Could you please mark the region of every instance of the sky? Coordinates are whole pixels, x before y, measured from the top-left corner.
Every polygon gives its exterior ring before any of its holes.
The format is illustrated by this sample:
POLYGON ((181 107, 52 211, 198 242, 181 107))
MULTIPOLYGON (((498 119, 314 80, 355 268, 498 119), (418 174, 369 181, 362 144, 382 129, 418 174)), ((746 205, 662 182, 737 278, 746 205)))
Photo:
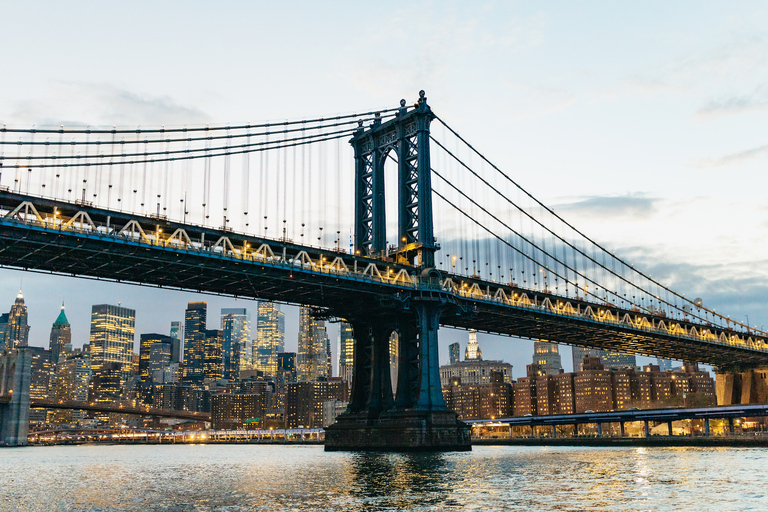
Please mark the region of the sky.
MULTIPOLYGON (((232 2, 19 2, 0 0, 0 47, 4 48, 0 89, 0 123, 25 126, 46 124, 105 125, 215 124, 303 118, 395 106, 401 97, 413 101, 423 88, 434 111, 533 194, 586 233, 679 292, 703 298, 705 305, 759 327, 768 327, 768 203, 765 171, 768 160, 768 4, 758 1, 598 2, 232 2)), ((75 347, 87 340, 91 304, 119 302, 136 310, 136 332, 168 332, 171 320, 182 320, 186 302, 201 299, 200 295, 0 269, 0 310, 9 309, 21 285, 29 308, 32 345, 47 346, 48 333, 62 300, 66 303, 75 347)), ((511 361, 517 378, 531 360, 532 342, 480 334, 484 357, 511 361)), ((255 302, 203 296, 209 303, 209 318, 217 319, 220 307, 247 307, 255 314, 255 302)), ((466 333, 442 330, 440 359, 447 360, 447 344, 455 340, 466 346, 466 333)), ((297 310, 288 309, 287 350, 296 349, 297 310)), ((570 370, 569 349, 564 348, 564 366, 570 370)))

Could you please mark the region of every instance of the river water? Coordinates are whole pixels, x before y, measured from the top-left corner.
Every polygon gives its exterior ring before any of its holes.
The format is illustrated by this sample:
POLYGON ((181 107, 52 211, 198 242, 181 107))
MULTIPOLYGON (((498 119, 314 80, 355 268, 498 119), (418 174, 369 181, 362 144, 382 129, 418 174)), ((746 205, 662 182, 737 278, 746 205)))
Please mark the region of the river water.
POLYGON ((0 449, 0 510, 55 511, 317 511, 475 510, 479 511, 514 510, 694 510, 699 511, 768 510, 768 449, 505 447, 475 447, 472 452, 440 454, 385 454, 325 453, 321 446, 220 445, 128 445, 35 447, 0 449))

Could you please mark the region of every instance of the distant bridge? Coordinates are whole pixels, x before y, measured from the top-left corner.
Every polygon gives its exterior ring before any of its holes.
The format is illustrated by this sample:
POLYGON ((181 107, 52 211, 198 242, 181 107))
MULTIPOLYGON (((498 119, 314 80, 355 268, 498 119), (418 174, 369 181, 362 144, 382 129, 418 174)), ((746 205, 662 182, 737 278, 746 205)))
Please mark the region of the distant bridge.
POLYGON ((61 401, 46 399, 38 399, 30 398, 30 408, 58 409, 71 410, 84 410, 92 412, 113 413, 158 417, 172 418, 204 421, 211 422, 211 413, 179 410, 170 410, 147 407, 138 405, 134 406, 104 402, 61 401))

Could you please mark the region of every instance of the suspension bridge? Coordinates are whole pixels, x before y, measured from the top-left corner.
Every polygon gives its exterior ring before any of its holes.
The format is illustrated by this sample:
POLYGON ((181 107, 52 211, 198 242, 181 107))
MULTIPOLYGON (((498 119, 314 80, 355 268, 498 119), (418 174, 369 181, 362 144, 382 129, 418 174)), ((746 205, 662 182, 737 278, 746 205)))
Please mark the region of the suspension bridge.
POLYGON ((768 366, 768 334, 711 310, 657 281, 576 228, 537 199, 431 110, 422 91, 413 105, 313 119, 241 125, 119 129, 115 127, 3 127, 0 133, 0 264, 5 267, 309 305, 319 317, 348 320, 355 332, 354 374, 350 408, 326 434, 326 449, 469 449, 469 431, 443 403, 438 371, 437 332, 443 326, 706 363, 734 372, 768 366), (396 330, 400 339, 397 390, 390 380, 388 340, 396 330))

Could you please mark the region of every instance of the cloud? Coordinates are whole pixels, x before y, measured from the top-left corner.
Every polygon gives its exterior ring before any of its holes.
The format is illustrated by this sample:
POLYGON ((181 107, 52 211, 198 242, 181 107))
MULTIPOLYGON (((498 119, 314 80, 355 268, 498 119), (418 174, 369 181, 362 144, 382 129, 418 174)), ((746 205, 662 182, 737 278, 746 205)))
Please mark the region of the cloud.
POLYGON ((5 122, 16 124, 55 125, 127 126, 150 125, 179 125, 211 121, 211 115, 194 106, 181 104, 169 96, 147 94, 131 91, 109 84, 59 82, 52 83, 49 91, 45 96, 16 102, 10 116, 5 122))
POLYGON ((570 215, 583 215, 597 217, 608 217, 613 218, 621 216, 630 216, 634 218, 647 218, 655 212, 660 199, 646 196, 642 194, 629 194, 621 196, 592 196, 575 202, 556 204, 553 209, 558 213, 566 212, 570 215))
POLYGON ((688 165, 697 168, 704 168, 719 167, 731 165, 739 165, 768 155, 768 145, 764 145, 734 153, 718 158, 704 158, 691 161, 688 165))
POLYGON ((748 94, 725 96, 711 100, 706 103, 698 110, 697 115, 704 116, 744 113, 768 108, 768 85, 762 85, 757 87, 754 91, 748 94))

